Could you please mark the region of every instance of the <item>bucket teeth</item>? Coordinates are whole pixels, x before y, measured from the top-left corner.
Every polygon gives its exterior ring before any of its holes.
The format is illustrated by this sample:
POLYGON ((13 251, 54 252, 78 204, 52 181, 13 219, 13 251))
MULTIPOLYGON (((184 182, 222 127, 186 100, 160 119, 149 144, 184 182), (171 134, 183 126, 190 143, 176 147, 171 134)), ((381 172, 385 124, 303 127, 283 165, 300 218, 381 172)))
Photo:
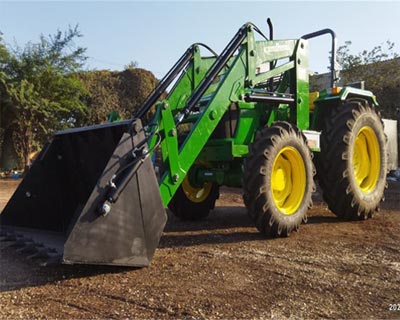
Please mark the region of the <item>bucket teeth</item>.
POLYGON ((56 255, 48 258, 43 262, 39 264, 42 266, 51 266, 58 265, 62 263, 62 256, 60 255, 56 255))
POLYGON ((7 231, 2 228, 0 230, 0 238, 4 238, 9 236, 10 234, 11 233, 7 231))
POLYGON ((3 235, 0 237, 0 241, 3 242, 12 242, 17 241, 17 237, 14 235, 10 234, 8 235, 3 235))
POLYGON ((39 252, 40 248, 39 250, 40 244, 39 246, 34 244, 26 244, 25 246, 16 250, 18 252, 25 254, 34 254, 38 252, 39 252))
POLYGON ((21 239, 17 239, 17 240, 13 242, 8 246, 10 247, 18 249, 23 248, 26 246, 26 242, 25 241, 21 239))
POLYGON ((50 257, 49 252, 48 254, 48 249, 42 249, 32 254, 27 257, 29 259, 49 259, 50 257))
POLYGON ((17 233, 16 241, 15 239, 10 246, 11 247, 19 249, 17 251, 22 249, 27 246, 33 244, 33 240, 31 238, 27 238, 22 235, 18 235, 17 233))
POLYGON ((26 256, 27 259, 31 259, 39 262, 40 265, 43 266, 53 265, 61 263, 61 258, 62 256, 58 250, 52 247, 47 247, 41 242, 35 241, 32 237, 24 235, 23 232, 16 232, 8 229, 4 231, 2 228, 0 235, 1 248, 14 248, 16 252, 22 255, 26 256))
POLYGON ((2 227, 1 229, 0 227, 0 241, 3 242, 14 242, 18 240, 18 238, 14 231, 10 231, 7 227, 7 229, 2 227))
POLYGON ((43 248, 32 254, 27 257, 29 259, 36 260, 40 260, 40 265, 43 266, 47 266, 59 264, 61 263, 62 255, 58 254, 56 250, 52 248, 43 248))

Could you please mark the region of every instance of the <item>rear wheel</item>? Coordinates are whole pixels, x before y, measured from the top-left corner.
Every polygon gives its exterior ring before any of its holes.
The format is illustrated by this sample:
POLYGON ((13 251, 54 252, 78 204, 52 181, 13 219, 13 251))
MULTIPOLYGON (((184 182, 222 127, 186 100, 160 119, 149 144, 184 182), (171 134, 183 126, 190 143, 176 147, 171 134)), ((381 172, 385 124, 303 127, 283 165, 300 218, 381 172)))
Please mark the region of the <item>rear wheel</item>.
POLYGON ((208 216, 210 211, 214 209, 216 200, 219 198, 219 186, 216 184, 208 181, 201 186, 196 186, 191 183, 188 174, 176 192, 168 207, 172 211, 174 215, 183 220, 197 220, 202 219, 208 216))
POLYGON ((259 231, 265 234, 273 236, 288 236, 292 230, 297 230, 302 221, 306 221, 306 213, 308 209, 312 205, 311 194, 314 188, 313 176, 314 172, 311 153, 307 145, 306 140, 302 134, 297 128, 286 122, 276 122, 269 128, 265 128, 258 134, 252 146, 244 167, 244 201, 249 214, 259 231))
POLYGON ((324 198, 330 210, 338 216, 347 219, 367 219, 378 209, 380 201, 382 200, 386 183, 387 159, 386 137, 381 119, 374 109, 364 99, 363 100, 349 101, 343 105, 333 106, 329 115, 325 117, 323 132, 321 138, 321 153, 317 160, 317 168, 319 183, 322 189, 324 198))

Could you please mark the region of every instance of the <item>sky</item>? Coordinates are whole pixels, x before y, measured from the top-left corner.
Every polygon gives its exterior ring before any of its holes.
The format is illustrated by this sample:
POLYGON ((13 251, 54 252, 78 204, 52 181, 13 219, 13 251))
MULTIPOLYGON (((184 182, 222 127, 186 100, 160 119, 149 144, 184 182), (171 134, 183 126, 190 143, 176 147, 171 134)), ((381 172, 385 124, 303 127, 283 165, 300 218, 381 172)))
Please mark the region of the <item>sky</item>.
MULTIPOLYGON (((48 1, 44 2, 30 1, 25 2, 0 0, 0 29, 6 42, 12 45, 17 44, 22 47, 28 42, 38 42, 40 34, 46 35, 55 34, 58 29, 63 31, 78 24, 83 37, 78 39, 74 44, 87 48, 88 59, 86 68, 91 69, 121 70, 132 61, 136 61, 139 67, 150 70, 159 78, 163 77, 182 54, 193 43, 201 41, 220 53, 240 27, 248 21, 253 22, 268 36, 266 20, 270 17, 274 25, 275 39, 296 39, 305 34, 326 28, 331 28, 336 32, 339 45, 348 40, 352 41, 351 51, 357 53, 365 49, 369 50, 387 40, 395 42, 395 51, 400 54, 400 1, 385 2, 341 1, 297 2, 281 1, 180 1, 176 2, 166 1, 84 1, 48 1)), ((327 71, 331 37, 327 35, 310 41, 310 71, 322 73, 327 71)))

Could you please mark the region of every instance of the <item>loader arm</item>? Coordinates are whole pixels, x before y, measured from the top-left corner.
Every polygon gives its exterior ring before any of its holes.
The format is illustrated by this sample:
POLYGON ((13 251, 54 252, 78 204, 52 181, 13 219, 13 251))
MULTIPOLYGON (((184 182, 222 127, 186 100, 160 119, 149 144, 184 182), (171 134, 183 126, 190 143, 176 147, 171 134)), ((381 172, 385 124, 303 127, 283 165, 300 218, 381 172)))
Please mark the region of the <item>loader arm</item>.
MULTIPOLYGON (((188 99, 176 99, 178 89, 172 92, 166 99, 157 104, 157 111, 154 121, 158 126, 161 139, 161 147, 165 170, 160 183, 160 192, 165 207, 170 202, 176 191, 210 139, 211 136, 229 107, 230 103, 237 103, 243 108, 241 112, 254 113, 250 120, 244 119, 235 139, 243 144, 236 149, 247 150, 248 146, 243 143, 250 130, 254 139, 255 129, 263 126, 277 118, 276 112, 271 112, 267 122, 260 123, 261 117, 272 109, 276 111, 282 105, 286 106, 288 110, 287 114, 297 120, 298 128, 307 129, 309 125, 308 104, 307 40, 255 41, 254 32, 255 27, 250 22, 241 27, 224 50, 208 70, 203 79, 188 99), (288 84, 279 86, 274 93, 265 90, 266 85, 273 77, 286 75, 288 84), (289 59, 286 63, 262 73, 256 72, 261 63, 270 63, 282 59, 289 59), (179 129, 182 124, 191 122, 191 128, 183 143, 179 143, 178 138, 179 129), (265 94, 256 94, 264 89, 265 94), (213 85, 215 90, 209 90, 213 85), (183 108, 182 100, 186 102, 183 108), (284 93, 289 90, 289 94, 284 93)), ((242 157, 246 154, 244 150, 242 157)))

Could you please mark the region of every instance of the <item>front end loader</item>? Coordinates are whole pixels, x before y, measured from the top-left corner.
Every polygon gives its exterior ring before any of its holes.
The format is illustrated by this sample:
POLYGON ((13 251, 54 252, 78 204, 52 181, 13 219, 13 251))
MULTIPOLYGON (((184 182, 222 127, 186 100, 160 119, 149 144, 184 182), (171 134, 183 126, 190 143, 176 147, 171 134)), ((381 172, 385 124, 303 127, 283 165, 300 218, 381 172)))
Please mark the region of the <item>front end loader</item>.
POLYGON ((272 23, 268 20, 270 34, 267 38, 253 23, 246 23, 238 31, 219 56, 204 44, 194 44, 188 49, 161 81, 132 119, 114 123, 74 129, 56 133, 50 143, 45 146, 0 216, 3 240, 11 241, 32 256, 75 263, 145 266, 149 264, 160 239, 166 220, 166 208, 182 220, 204 219, 214 207, 221 186, 241 187, 248 214, 259 231, 268 236, 287 236, 307 220, 307 211, 312 205, 311 195, 315 188, 314 178, 317 178, 328 206, 337 216, 347 219, 367 219, 378 209, 385 186, 387 154, 386 140, 381 119, 375 109, 378 104, 374 95, 369 91, 346 86, 337 87, 336 38, 332 30, 326 29, 291 40, 277 40, 273 38, 272 23), (326 34, 332 36, 331 79, 330 87, 315 93, 309 93, 308 48, 309 40, 326 34), (155 115, 142 125, 154 105, 155 115), (200 56, 202 46, 212 53, 208 56, 200 56))

